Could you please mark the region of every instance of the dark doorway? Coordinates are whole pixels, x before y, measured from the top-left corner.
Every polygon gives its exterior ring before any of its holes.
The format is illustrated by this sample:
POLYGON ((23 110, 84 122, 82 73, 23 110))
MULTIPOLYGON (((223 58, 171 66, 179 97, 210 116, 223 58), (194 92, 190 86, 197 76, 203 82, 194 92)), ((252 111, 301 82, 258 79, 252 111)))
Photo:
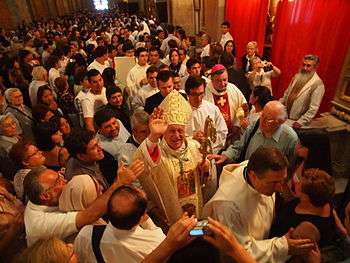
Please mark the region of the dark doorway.
POLYGON ((160 22, 166 23, 168 22, 168 18, 167 1, 165 0, 163 1, 157 1, 156 4, 157 13, 160 22))
POLYGON ((139 11, 139 7, 138 3, 128 3, 128 10, 130 14, 134 14, 138 12, 139 11))

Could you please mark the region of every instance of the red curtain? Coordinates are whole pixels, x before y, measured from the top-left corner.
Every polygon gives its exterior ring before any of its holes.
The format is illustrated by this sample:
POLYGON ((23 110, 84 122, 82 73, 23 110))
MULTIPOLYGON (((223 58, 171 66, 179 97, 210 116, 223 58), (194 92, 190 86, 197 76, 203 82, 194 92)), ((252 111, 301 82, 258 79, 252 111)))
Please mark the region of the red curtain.
POLYGON ((281 97, 295 73, 299 70, 303 56, 310 53, 320 56, 320 64, 317 70, 318 73, 325 84, 326 90, 320 111, 325 111, 329 110, 331 100, 333 99, 347 50, 348 50, 350 41, 350 0, 281 0, 278 4, 277 9, 276 20, 272 44, 272 62, 281 69, 282 73, 280 77, 274 84, 274 96, 281 97))
POLYGON ((238 66, 241 67, 241 57, 245 54, 246 50, 246 44, 250 41, 258 41, 259 54, 262 55, 264 43, 266 25, 266 21, 268 10, 269 0, 251 0, 247 1, 239 0, 226 0, 225 13, 225 19, 231 22, 231 26, 231 30, 230 30, 236 44, 237 54, 237 58, 238 66))

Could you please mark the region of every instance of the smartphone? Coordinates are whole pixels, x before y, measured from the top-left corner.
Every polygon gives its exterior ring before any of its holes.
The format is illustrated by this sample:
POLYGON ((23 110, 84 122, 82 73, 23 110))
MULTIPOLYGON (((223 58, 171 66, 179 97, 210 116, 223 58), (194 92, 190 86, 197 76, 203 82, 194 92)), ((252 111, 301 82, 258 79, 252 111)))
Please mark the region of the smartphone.
POLYGON ((206 220, 202 220, 198 222, 197 222, 196 226, 191 230, 190 229, 189 235, 195 237, 202 236, 206 234, 208 234, 208 220, 204 219, 206 220))

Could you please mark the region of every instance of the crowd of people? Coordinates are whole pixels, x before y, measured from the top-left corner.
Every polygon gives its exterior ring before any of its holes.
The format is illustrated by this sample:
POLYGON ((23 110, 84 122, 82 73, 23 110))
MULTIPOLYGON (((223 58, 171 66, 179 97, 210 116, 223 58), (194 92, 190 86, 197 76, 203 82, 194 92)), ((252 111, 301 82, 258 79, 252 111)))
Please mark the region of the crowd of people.
POLYGON ((350 244, 350 205, 345 203, 339 217, 333 203, 336 185, 330 171, 309 162, 313 149, 300 139, 303 129, 309 125, 317 113, 325 91, 324 84, 316 72, 320 61, 316 55, 309 54, 301 58, 301 66, 281 99, 273 97, 271 79, 283 73, 277 66, 259 57, 256 42, 252 40, 242 58, 237 58, 234 40, 230 33, 230 22, 221 23, 221 37, 216 41, 205 32, 190 38, 182 27, 159 23, 156 18, 145 18, 113 10, 105 13, 86 13, 23 24, 15 31, 1 30, 0 39, 0 249, 3 262, 230 262, 320 262, 324 258, 323 249, 340 243, 344 248, 337 259, 344 260, 350 244))

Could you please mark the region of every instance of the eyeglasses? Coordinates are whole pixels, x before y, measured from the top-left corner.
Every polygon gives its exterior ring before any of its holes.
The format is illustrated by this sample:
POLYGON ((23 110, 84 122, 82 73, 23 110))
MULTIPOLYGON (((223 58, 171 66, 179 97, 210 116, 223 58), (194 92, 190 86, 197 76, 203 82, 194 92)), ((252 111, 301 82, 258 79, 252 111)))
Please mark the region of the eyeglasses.
POLYGON ((47 188, 44 192, 49 192, 54 189, 59 185, 66 182, 65 178, 64 178, 63 174, 59 173, 57 173, 57 178, 55 182, 51 187, 47 188))
POLYGON ((36 154, 41 153, 43 152, 38 149, 35 149, 37 150, 33 153, 27 156, 25 160, 28 160, 36 155, 36 154))

